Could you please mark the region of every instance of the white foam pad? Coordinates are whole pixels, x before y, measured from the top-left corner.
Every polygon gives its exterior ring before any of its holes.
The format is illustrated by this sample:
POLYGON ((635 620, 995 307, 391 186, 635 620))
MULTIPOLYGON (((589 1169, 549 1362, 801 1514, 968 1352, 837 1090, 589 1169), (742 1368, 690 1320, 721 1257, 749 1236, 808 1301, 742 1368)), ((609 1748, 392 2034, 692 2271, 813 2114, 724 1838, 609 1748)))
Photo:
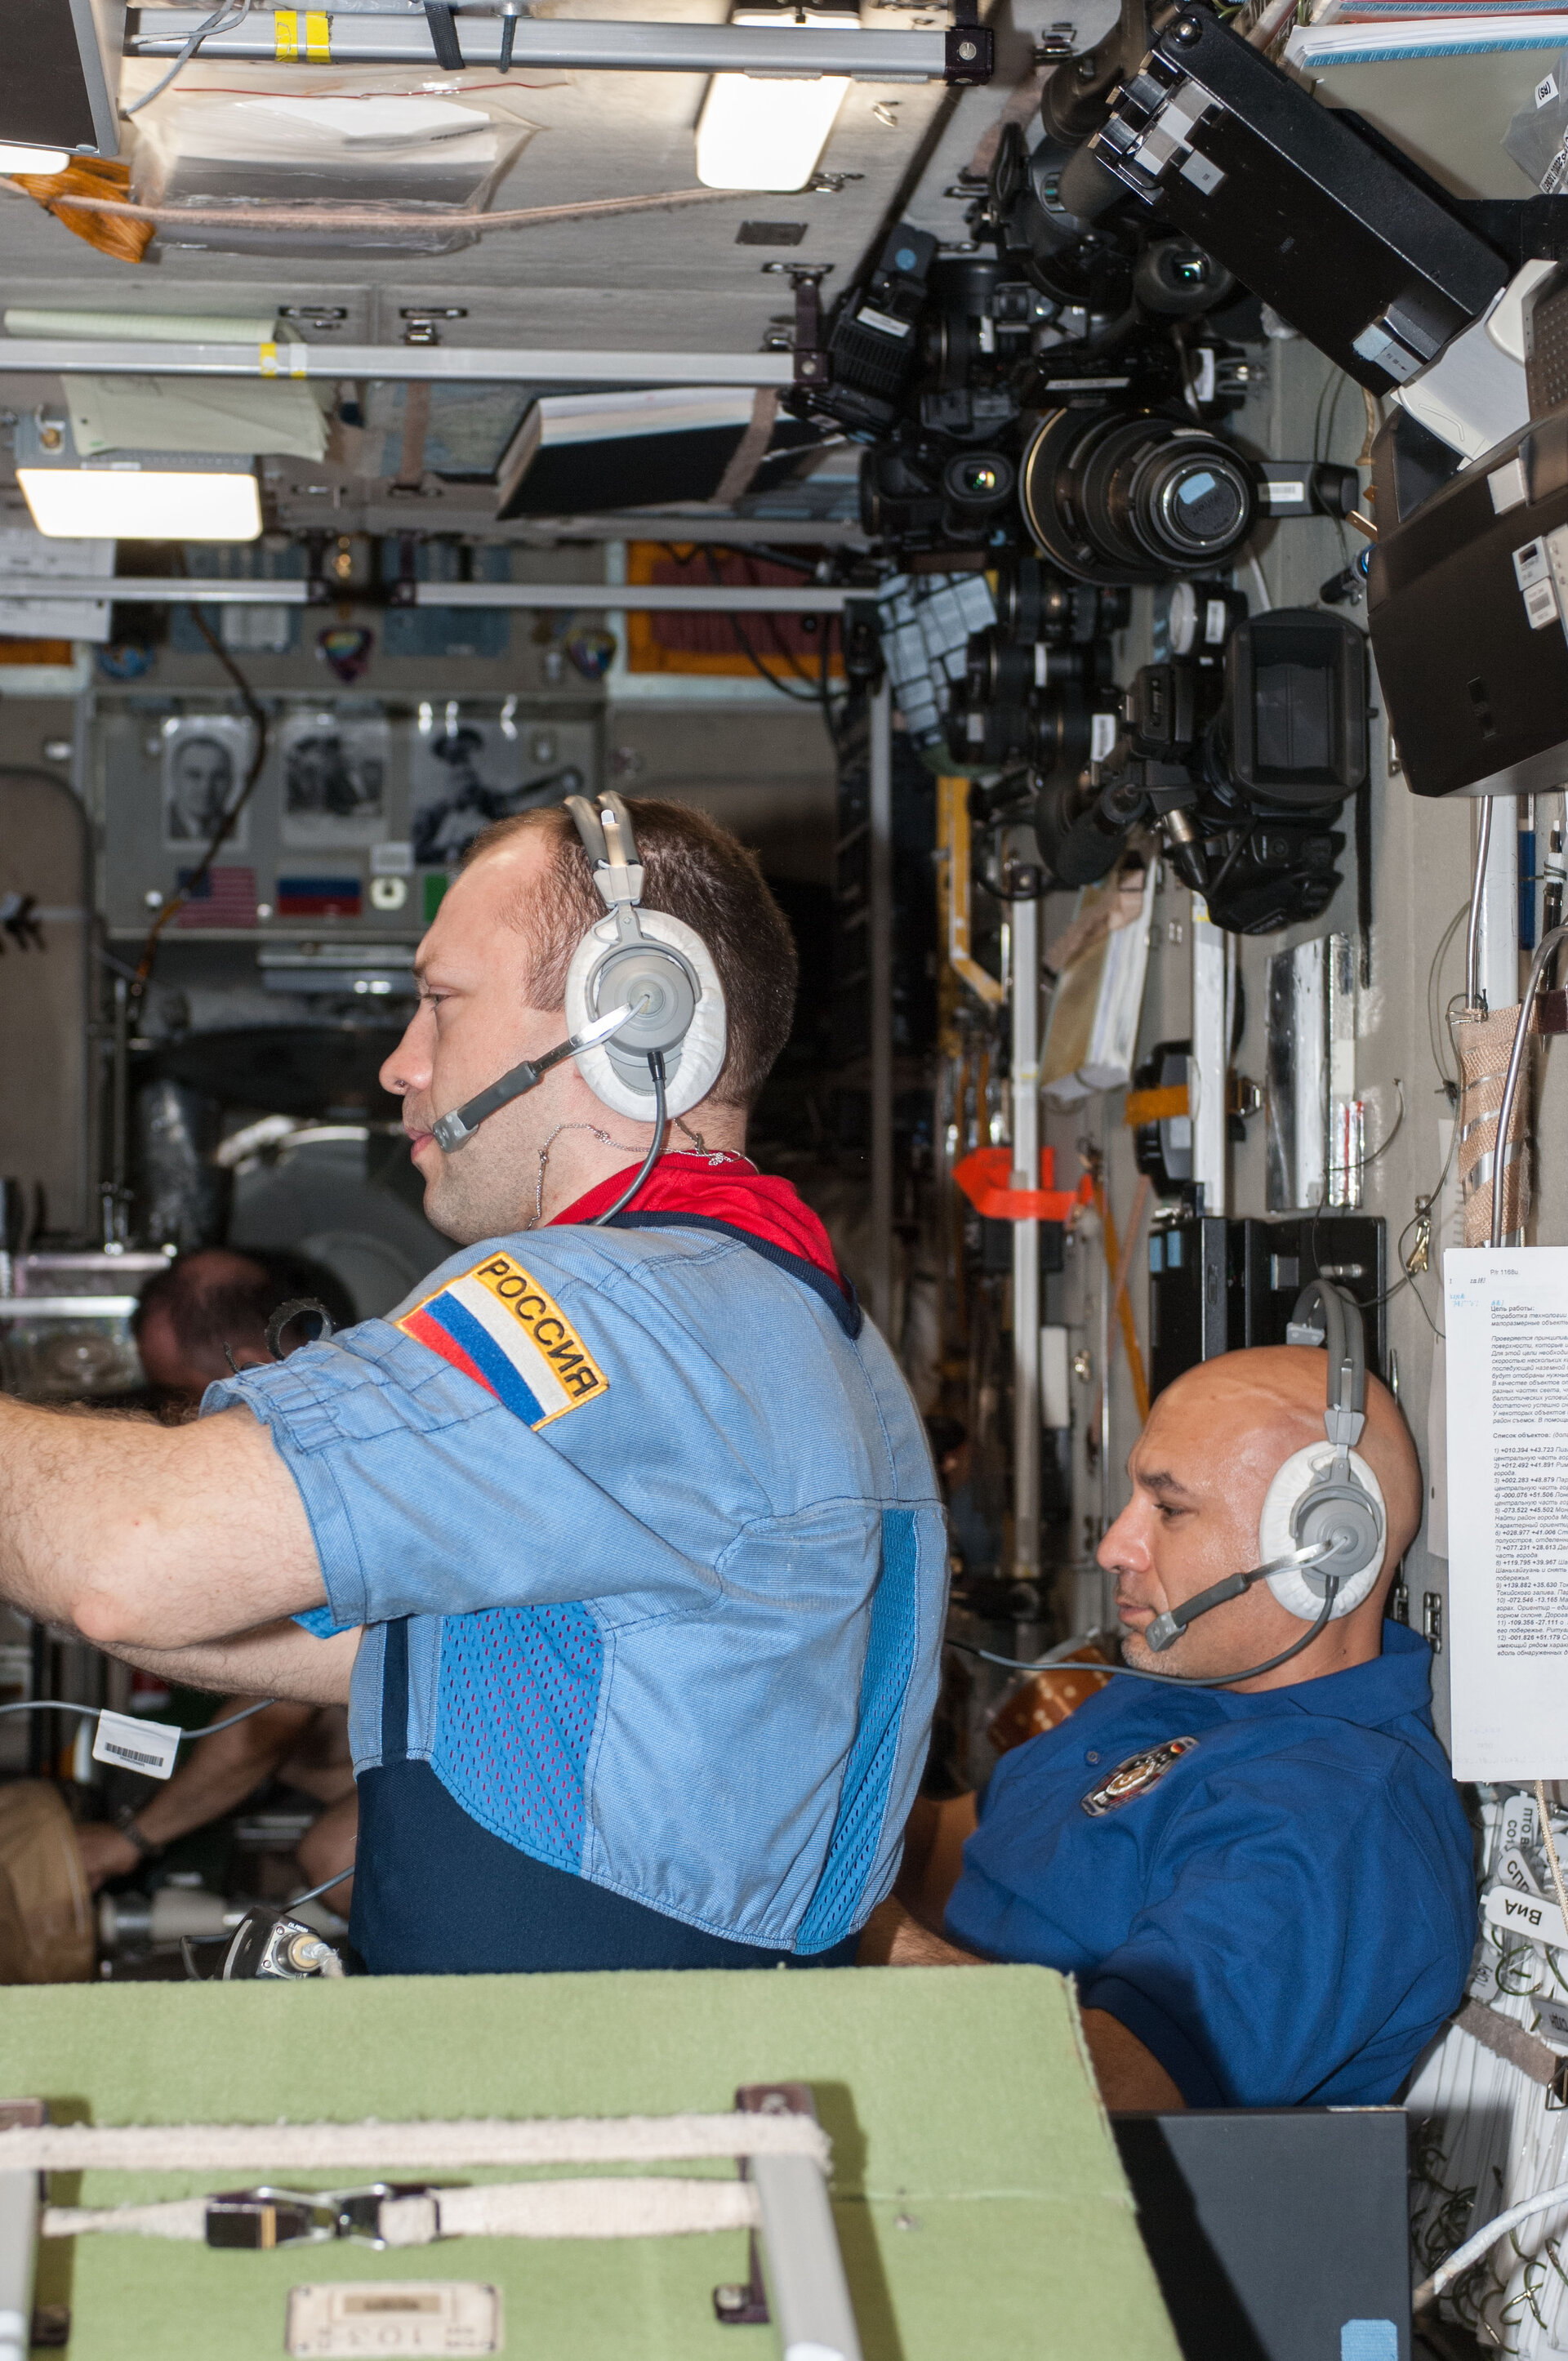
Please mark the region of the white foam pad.
MULTIPOLYGON (((639 909, 638 917, 644 937, 682 952, 698 980, 699 993, 694 1017, 667 1084, 667 1112, 670 1119, 688 1113, 709 1093, 722 1068, 728 1043, 724 996, 711 955, 698 933, 667 912, 639 909)), ((580 942, 570 965, 565 992, 567 1029, 575 1035, 591 1022, 595 1014, 588 1003, 588 982, 598 961, 617 946, 619 939, 615 918, 608 915, 580 942)), ((601 1045, 577 1053, 575 1062, 598 1098, 611 1109, 626 1117, 650 1122, 654 1108, 651 1094, 635 1091, 619 1075, 606 1049, 601 1045)))
MULTIPOLYGON (((1261 1565, 1286 1555, 1299 1545, 1291 1528, 1291 1516, 1314 1478, 1332 1466, 1335 1448, 1326 1440, 1294 1453, 1277 1471, 1265 1499, 1260 1520, 1257 1564, 1261 1565)), ((1358 1452, 1350 1452, 1349 1465, 1377 1507, 1385 1537, 1374 1563, 1343 1582, 1336 1597, 1331 1620, 1340 1620, 1365 1600, 1378 1579, 1387 1554, 1387 1508, 1375 1472, 1358 1452)), ((1323 1594, 1308 1582, 1306 1570, 1293 1568, 1268 1577, 1268 1589, 1291 1614, 1310 1623, 1322 1612, 1323 1594)))

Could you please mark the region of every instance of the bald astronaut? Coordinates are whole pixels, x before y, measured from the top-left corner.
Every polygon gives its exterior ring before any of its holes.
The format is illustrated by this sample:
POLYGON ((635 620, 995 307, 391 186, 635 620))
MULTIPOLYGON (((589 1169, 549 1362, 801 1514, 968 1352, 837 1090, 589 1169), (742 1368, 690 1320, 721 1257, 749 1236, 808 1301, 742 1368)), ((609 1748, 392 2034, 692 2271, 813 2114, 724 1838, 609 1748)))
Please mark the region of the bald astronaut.
POLYGON ((1280 1492, 1297 1486, 1304 1450, 1325 1464, 1325 1352, 1297 1345, 1230 1354, 1193 1368, 1160 1395, 1127 1463, 1134 1494, 1101 1543, 1131 1671, 1181 1675, 1180 1683, 1116 1676, 1065 1722, 1003 1756, 983 1794, 916 1806, 895 1897, 874 1922, 861 1956, 900 1964, 1037 1961, 1075 1976, 1102 2094, 1112 2108, 1374 2104, 1394 2101, 1421 2052, 1459 2003, 1472 1944, 1475 1904, 1470 1834, 1430 1715, 1430 1649, 1403 1624, 1384 1620, 1389 1584, 1421 1521, 1420 1467, 1396 1401, 1368 1378, 1356 1456, 1380 1499, 1381 1533, 1358 1604, 1327 1618, 1290 1587, 1306 1568, 1262 1580, 1202 1607, 1201 1595, 1277 1553, 1280 1492))

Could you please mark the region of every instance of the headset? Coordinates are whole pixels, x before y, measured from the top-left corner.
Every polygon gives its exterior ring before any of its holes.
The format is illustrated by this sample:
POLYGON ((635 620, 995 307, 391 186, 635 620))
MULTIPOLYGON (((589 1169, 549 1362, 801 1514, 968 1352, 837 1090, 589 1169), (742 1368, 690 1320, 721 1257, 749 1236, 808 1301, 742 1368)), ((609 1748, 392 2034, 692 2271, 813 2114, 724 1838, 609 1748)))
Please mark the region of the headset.
POLYGON ((596 1095, 617 1113, 655 1126, 648 1155, 629 1189, 596 1220, 600 1225, 624 1208, 640 1189, 662 1150, 665 1124, 697 1104, 717 1082, 727 1052, 727 1022, 723 991, 712 955, 698 933, 671 914, 641 908, 644 875, 630 813, 621 796, 605 790, 596 801, 576 795, 565 800, 593 867, 593 878, 607 914, 584 935, 572 958, 565 987, 569 1038, 534 1060, 522 1061, 484 1091, 434 1122, 432 1136, 448 1156, 464 1147, 488 1116, 534 1088, 554 1067, 571 1056, 596 1095))
MULTIPOLYGON (((1357 1609, 1372 1592, 1386 1561, 1387 1507, 1375 1471, 1354 1448, 1365 1425, 1365 1355, 1361 1307, 1348 1292, 1322 1279, 1313 1279, 1299 1294, 1286 1332, 1288 1343, 1327 1347, 1326 1441, 1295 1452, 1279 1466, 1267 1490, 1260 1516, 1258 1565, 1219 1581, 1153 1620, 1143 1637, 1157 1654, 1169 1648, 1194 1620, 1264 1581, 1288 1612, 1312 1626, 1298 1642, 1263 1664, 1214 1677, 1157 1674, 1124 1665, 1097 1667, 1113 1675, 1197 1687, 1225 1687, 1274 1669, 1301 1653, 1328 1625, 1357 1609)), ((1012 1669, 1036 1670, 1036 1666, 965 1648, 1012 1669)))

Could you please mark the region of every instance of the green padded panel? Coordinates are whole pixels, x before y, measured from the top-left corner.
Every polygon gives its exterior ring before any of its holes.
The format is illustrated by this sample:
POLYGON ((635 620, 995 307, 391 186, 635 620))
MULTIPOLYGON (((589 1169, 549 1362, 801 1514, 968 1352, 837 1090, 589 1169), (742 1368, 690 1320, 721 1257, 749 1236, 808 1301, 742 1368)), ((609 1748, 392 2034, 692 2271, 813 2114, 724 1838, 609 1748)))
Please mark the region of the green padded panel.
MULTIPOLYGON (((1043 1969, 915 1970, 663 1973, 13 1989, 5 1994, 0 2096, 45 2096, 56 2117, 104 2124, 635 2114, 726 2109, 743 2082, 804 2080, 834 2141, 836 2215, 868 2361, 955 2361, 1027 2355, 1047 2361, 1179 2361, 1174 2342, 1084 2056, 1069 1985, 1043 1969)), ((288 2289, 303 2280, 447 2278, 495 2281, 505 2295, 508 2354, 538 2361, 773 2361, 773 2330, 719 2326, 710 2306, 713 2285, 746 2277, 741 2235, 621 2242, 461 2240, 391 2255, 345 2243, 256 2256, 104 2235, 44 2247, 38 2300, 71 2305, 71 2361, 277 2361, 288 2289)), ((55 2201, 99 2205, 177 2197, 236 2178, 93 2173, 53 2188, 55 2201)))

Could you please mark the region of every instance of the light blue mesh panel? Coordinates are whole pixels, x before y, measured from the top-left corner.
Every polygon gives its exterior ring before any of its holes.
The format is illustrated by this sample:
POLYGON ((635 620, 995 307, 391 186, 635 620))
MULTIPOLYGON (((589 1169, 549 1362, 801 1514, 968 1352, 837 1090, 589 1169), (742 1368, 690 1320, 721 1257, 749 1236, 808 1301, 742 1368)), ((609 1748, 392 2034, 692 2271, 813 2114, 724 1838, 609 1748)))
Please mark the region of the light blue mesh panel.
POLYGON ((870 1637, 862 1675, 856 1734, 847 1766, 835 1825, 822 1877, 796 1936, 795 1951, 815 1954, 843 1939, 850 1931, 881 1843, 889 1787, 896 1761, 904 1704, 914 1660, 918 1618, 917 1584, 918 1547, 916 1512, 901 1510, 883 1512, 882 1565, 872 1602, 870 1637))
POLYGON ((584 1774, 597 1712, 603 1652, 598 1627, 586 1607, 576 1603, 488 1610, 446 1619, 443 1629, 437 1737, 432 1764, 457 1802, 485 1826, 534 1858, 574 1871, 580 1867, 584 1833, 584 1774))

